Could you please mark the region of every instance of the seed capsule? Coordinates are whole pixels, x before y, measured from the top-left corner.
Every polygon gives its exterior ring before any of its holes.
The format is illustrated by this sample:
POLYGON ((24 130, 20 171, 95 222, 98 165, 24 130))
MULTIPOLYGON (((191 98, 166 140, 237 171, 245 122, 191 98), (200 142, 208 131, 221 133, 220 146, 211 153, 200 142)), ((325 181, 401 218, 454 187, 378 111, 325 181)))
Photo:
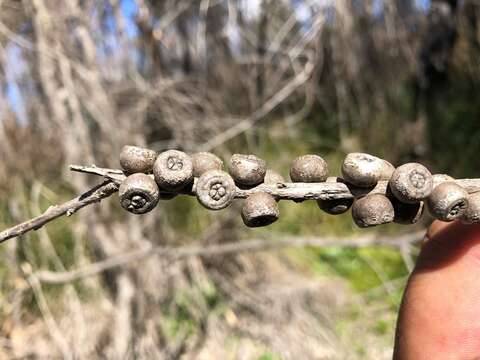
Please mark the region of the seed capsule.
POLYGON ((395 198, 390 198, 391 201, 394 208, 395 215, 394 220, 395 223, 405 225, 409 225, 416 224, 421 218, 423 214, 425 206, 423 201, 413 204, 407 204, 402 202, 395 198))
POLYGON ((246 199, 243 206, 241 215, 245 225, 249 227, 260 227, 269 225, 278 220, 279 214, 279 207, 273 196, 266 193, 259 192, 251 195, 246 199))
POLYGON ((137 173, 127 177, 121 184, 119 188, 119 195, 121 206, 126 210, 134 214, 144 214, 152 210, 157 204, 159 200, 159 189, 156 183, 152 178, 145 174, 137 173))
MULTIPOLYGON (((344 213, 348 211, 351 207, 353 203, 354 199, 334 199, 332 200, 317 200, 317 204, 321 210, 325 211, 327 214, 334 215, 339 215, 344 213)), ((331 177, 326 180, 327 183, 333 183, 338 182, 341 180, 335 177, 331 177)))
POLYGON ((195 188, 198 201, 206 208, 212 210, 218 210, 226 208, 233 202, 235 194, 236 188, 233 178, 226 172, 219 170, 211 170, 206 172, 199 177, 195 188))
POLYGON ((467 199, 468 200, 468 204, 467 208, 460 218, 460 221, 465 224, 470 224, 479 223, 480 221, 480 192, 475 192, 477 193, 469 194, 469 195, 467 199))
POLYGON ((272 184, 283 183, 286 181, 285 180, 282 175, 281 175, 275 171, 270 169, 267 169, 266 172, 264 179, 264 183, 267 184, 272 184))
POLYGON ((433 174, 433 179, 434 187, 436 183, 437 184, 448 181, 454 181, 456 180, 452 177, 448 175, 444 174, 435 174, 434 176, 433 174))
POLYGON ((375 186, 382 176, 388 176, 388 172, 389 170, 387 162, 377 157, 363 153, 351 153, 346 156, 342 166, 342 174, 345 181, 356 186, 366 188, 375 186))
POLYGON ((153 169, 154 164, 157 157, 157 153, 155 151, 135 146, 126 145, 122 148, 119 159, 121 167, 125 172, 130 174, 135 173, 151 173, 153 169))
POLYGON ((468 192, 462 187, 453 182, 444 182, 434 188, 427 200, 427 204, 430 212, 433 216, 439 220, 449 222, 461 217, 468 207, 468 192))
POLYGON ((265 161, 253 155, 235 154, 230 159, 229 167, 229 171, 235 182, 241 185, 250 186, 254 186, 259 184, 263 182, 266 172, 266 165, 265 161))
POLYGON ((395 172, 395 167, 389 162, 383 159, 381 159, 382 161, 382 167, 380 176, 379 181, 381 180, 388 181, 392 177, 394 170, 395 172))
POLYGON ((394 196, 399 200, 406 203, 415 203, 428 197, 432 191, 433 187, 433 178, 429 170, 422 165, 417 163, 407 163, 397 168, 394 172, 389 182, 389 187, 394 196))
POLYGON ((319 208, 328 214, 333 215, 338 215, 346 213, 351 207, 353 203, 353 199, 336 199, 332 200, 317 200, 317 205, 318 203, 319 208))
POLYGON ((358 226, 363 228, 375 226, 390 223, 394 220, 394 209, 392 203, 386 196, 378 194, 372 194, 358 199, 353 203, 352 210, 352 216, 354 221, 358 226))
POLYGON ((179 194, 172 192, 166 191, 162 189, 160 189, 160 200, 170 200, 176 197, 179 194))
POLYGON ((175 150, 168 150, 158 155, 157 159, 155 162, 153 170, 156 181, 160 188, 168 190, 177 190, 184 187, 193 181, 193 166, 191 158, 183 152, 175 150))
POLYGON ((328 177, 328 165, 324 159, 317 155, 305 155, 297 158, 293 161, 290 171, 290 177, 293 182, 302 182, 306 183, 319 182, 324 182, 328 177))
POLYGON ((213 154, 208 152, 200 152, 192 155, 193 171, 193 176, 198 177, 207 171, 212 170, 223 170, 223 162, 220 158, 213 154))

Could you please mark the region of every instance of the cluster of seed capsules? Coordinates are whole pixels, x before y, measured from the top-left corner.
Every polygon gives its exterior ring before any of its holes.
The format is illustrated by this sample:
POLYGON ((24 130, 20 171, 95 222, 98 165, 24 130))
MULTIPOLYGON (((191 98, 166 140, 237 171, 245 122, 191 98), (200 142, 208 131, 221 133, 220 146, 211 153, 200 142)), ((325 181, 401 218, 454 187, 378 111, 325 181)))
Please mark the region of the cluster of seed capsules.
MULTIPOLYGON (((386 160, 365 153, 352 153, 347 155, 342 165, 342 178, 330 177, 327 162, 318 155, 306 155, 295 158, 290 169, 290 178, 293 183, 343 182, 350 187, 358 189, 371 189, 380 181, 389 182, 385 194, 372 193, 360 191, 358 196, 323 200, 317 200, 318 206, 328 214, 339 215, 351 210, 354 222, 361 227, 369 227, 394 222, 402 224, 414 224, 420 219, 426 206, 433 217, 443 221, 451 221, 458 219, 466 223, 480 222, 480 192, 470 194, 452 178, 447 175, 432 175, 426 167, 417 163, 408 163, 396 168, 386 160)), ((272 170, 267 169, 265 161, 253 155, 234 154, 227 165, 228 172, 224 171, 223 161, 212 153, 202 152, 190 155, 177 150, 169 150, 158 154, 154 151, 134 146, 125 146, 120 153, 120 163, 127 177, 119 186, 119 196, 122 207, 131 213, 142 214, 149 212, 157 205, 160 199, 171 199, 180 193, 194 194, 203 206, 213 211, 227 208, 234 200, 239 189, 252 189, 262 184, 279 185, 285 184, 284 177, 272 170)), ((266 191, 250 192, 243 204, 241 215, 246 226, 256 227, 270 225, 279 218, 278 198, 266 191)))

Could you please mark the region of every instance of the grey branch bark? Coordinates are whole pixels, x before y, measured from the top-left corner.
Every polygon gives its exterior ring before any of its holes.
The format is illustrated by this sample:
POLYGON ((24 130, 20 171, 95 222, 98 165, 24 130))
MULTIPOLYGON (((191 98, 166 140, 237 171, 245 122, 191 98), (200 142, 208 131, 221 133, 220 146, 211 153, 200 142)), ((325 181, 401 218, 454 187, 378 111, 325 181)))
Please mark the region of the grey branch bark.
MULTIPOLYGON (((126 177, 122 170, 103 168, 92 166, 71 165, 70 170, 104 177, 104 182, 76 198, 60 205, 52 206, 41 215, 11 228, 7 229, 0 233, 0 243, 19 236, 33 230, 37 230, 57 218, 65 215, 70 216, 83 207, 99 202, 117 192, 119 186, 126 177)), ((283 200, 328 200, 350 198, 354 198, 368 194, 386 194, 388 181, 381 181, 372 189, 358 188, 341 182, 333 183, 292 183, 262 184, 251 189, 236 189, 235 199, 244 199, 256 192, 265 192, 283 200)), ((471 193, 480 191, 480 179, 462 179, 454 181, 471 193)), ((195 182, 191 191, 183 194, 195 196, 195 182)), ((442 181, 434 183, 438 185, 442 181)))
MULTIPOLYGON (((373 188, 359 188, 342 182, 302 183, 290 183, 262 184, 250 189, 243 189, 237 188, 235 198, 241 199, 246 198, 256 192, 265 192, 270 194, 279 199, 288 200, 328 200, 350 198, 354 198, 368 194, 386 194, 388 181, 381 181, 373 188)), ((107 169, 94 166, 83 166, 71 165, 70 170, 80 172, 102 176, 119 184, 126 178, 121 170, 107 169)), ((462 179, 454 181, 466 189, 469 193, 480 192, 480 179, 462 179)), ((190 194, 188 195, 195 195, 195 183, 190 194)), ((435 186, 445 180, 436 180, 435 186)))
POLYGON ((79 269, 63 272, 40 271, 34 274, 39 281, 52 284, 60 284, 77 280, 99 274, 104 271, 156 256, 175 261, 195 256, 202 257, 235 254, 246 252, 255 252, 279 249, 290 247, 342 247, 359 248, 377 246, 399 248, 408 244, 421 241, 424 237, 425 231, 421 231, 399 236, 381 236, 369 235, 354 239, 349 239, 332 237, 312 238, 282 238, 270 241, 260 239, 207 246, 176 247, 171 248, 159 246, 157 247, 149 246, 143 249, 112 257, 79 269))
POLYGON ((100 202, 101 200, 110 196, 118 191, 118 184, 110 180, 107 180, 81 195, 63 204, 51 206, 41 215, 25 222, 8 229, 0 233, 0 243, 12 238, 17 237, 33 230, 38 230, 46 224, 64 215, 70 216, 82 208, 89 205, 100 202))

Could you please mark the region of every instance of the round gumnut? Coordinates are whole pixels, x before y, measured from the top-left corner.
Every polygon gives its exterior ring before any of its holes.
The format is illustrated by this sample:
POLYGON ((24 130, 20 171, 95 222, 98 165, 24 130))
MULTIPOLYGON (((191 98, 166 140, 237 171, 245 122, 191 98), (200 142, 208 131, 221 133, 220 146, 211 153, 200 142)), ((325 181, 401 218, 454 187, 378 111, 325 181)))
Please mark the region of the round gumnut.
POLYGON ((298 157, 293 161, 290 170, 290 177, 293 182, 313 183, 314 182, 324 182, 328 177, 329 172, 327 163, 324 159, 317 155, 310 155, 312 154, 298 157))
POLYGON ((149 176, 142 173, 137 173, 127 177, 121 184, 119 188, 119 195, 121 206, 126 210, 134 214, 144 214, 152 210, 157 204, 159 200, 159 189, 155 181, 149 176))
POLYGON ((363 153, 349 153, 346 157, 342 165, 342 174, 345 181, 356 186, 366 188, 375 186, 377 183, 388 170, 388 166, 386 161, 375 156, 363 153))
POLYGON ((220 210, 229 206, 233 201, 235 196, 236 188, 233 178, 226 172, 219 170, 211 170, 206 172, 199 177, 195 187, 195 191, 199 202, 208 209, 213 210, 220 210))
POLYGON ((192 155, 193 171, 193 176, 198 177, 207 171, 212 170, 223 170, 223 162, 220 158, 213 154, 208 152, 200 152, 192 155))
POLYGON ((395 215, 394 220, 395 223, 405 225, 409 225, 416 224, 421 218, 424 212, 425 205, 423 201, 417 203, 411 204, 404 203, 395 198, 390 198, 391 201, 394 208, 395 215))
POLYGON ((176 150, 169 150, 159 154, 155 162, 153 170, 155 180, 160 188, 167 190, 177 190, 182 188, 189 184, 193 181, 193 166, 191 158, 183 152, 176 150))
POLYGON ((462 187, 454 182, 444 182, 435 187, 428 198, 427 203, 430 213, 437 219, 442 221, 449 222, 461 217, 468 207, 468 192, 462 187))
POLYGON ((261 192, 251 194, 245 201, 241 213, 244 224, 249 227, 260 227, 269 225, 279 219, 279 208, 275 199, 272 195, 261 192))
POLYGON ((153 169, 154 164, 157 157, 157 153, 152 150, 130 145, 127 145, 122 148, 119 158, 119 161, 122 168, 125 172, 129 174, 136 173, 151 173, 153 169))
POLYGON ((449 181, 450 182, 455 181, 456 180, 452 177, 446 174, 434 174, 433 177, 433 181, 434 187, 440 184, 441 183, 449 181))
POLYGON ((429 170, 421 164, 415 163, 407 163, 397 168, 394 172, 389 182, 389 187, 393 195, 399 200, 403 202, 413 204, 428 197, 432 191, 433 187, 433 178, 429 170))
POLYGON ((229 167, 229 171, 235 182, 241 185, 250 186, 254 186, 259 184, 263 182, 266 172, 266 165, 265 161, 259 158, 254 155, 234 154, 230 160, 229 167))
POLYGON ((382 165, 381 174, 379 180, 388 181, 392 177, 394 170, 395 172, 395 167, 389 162, 386 160, 382 159, 382 165))
MULTIPOLYGON (((324 200, 320 199, 316 201, 319 208, 328 214, 333 215, 339 215, 344 213, 348 211, 351 207, 353 203, 354 199, 352 198, 349 199, 345 198, 340 199, 324 200)), ((328 183, 335 183, 339 181, 339 179, 335 177, 330 177, 325 181, 328 183)))
POLYGON ((164 191, 165 190, 160 189, 160 200, 170 200, 176 197, 178 194, 176 193, 164 191))
POLYGON ((394 220, 394 209, 392 203, 386 196, 378 194, 371 194, 354 201, 352 208, 352 216, 354 221, 358 226, 363 228, 375 226, 390 223, 394 220))
POLYGON ((267 169, 266 172, 264 179, 264 183, 267 184, 272 184, 283 183, 286 181, 285 180, 282 175, 275 171, 270 169, 267 169))
POLYGON ((480 221, 480 192, 476 192, 476 193, 469 194, 468 199, 468 204, 467 208, 460 218, 460 221, 465 224, 472 224, 479 223, 480 221))

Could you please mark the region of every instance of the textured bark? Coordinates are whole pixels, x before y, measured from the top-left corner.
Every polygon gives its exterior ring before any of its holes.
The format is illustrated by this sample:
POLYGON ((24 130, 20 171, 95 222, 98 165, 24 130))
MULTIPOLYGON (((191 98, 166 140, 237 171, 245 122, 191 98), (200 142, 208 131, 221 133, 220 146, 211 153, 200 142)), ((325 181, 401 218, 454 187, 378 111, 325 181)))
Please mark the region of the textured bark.
MULTIPOLYGON (((106 181, 78 197, 60 205, 52 206, 40 216, 15 226, 0 233, 0 242, 19 236, 33 230, 37 230, 55 219, 64 215, 70 216, 83 207, 96 203, 116 193, 120 184, 126 177, 120 170, 71 165, 71 170, 104 177, 106 181)), ((250 189, 236 189, 235 198, 244 199, 255 193, 261 192, 270 194, 278 199, 299 201, 312 200, 328 200, 357 198, 369 194, 387 194, 388 181, 380 181, 375 187, 367 189, 357 187, 341 182, 303 183, 290 183, 262 184, 250 189)), ((480 192, 480 179, 460 179, 454 181, 466 189, 468 193, 480 192)), ((195 187, 197 179, 195 179, 192 189, 187 191, 180 191, 179 193, 196 197, 195 187)), ((446 181, 445 179, 436 179, 434 186, 446 181)))

